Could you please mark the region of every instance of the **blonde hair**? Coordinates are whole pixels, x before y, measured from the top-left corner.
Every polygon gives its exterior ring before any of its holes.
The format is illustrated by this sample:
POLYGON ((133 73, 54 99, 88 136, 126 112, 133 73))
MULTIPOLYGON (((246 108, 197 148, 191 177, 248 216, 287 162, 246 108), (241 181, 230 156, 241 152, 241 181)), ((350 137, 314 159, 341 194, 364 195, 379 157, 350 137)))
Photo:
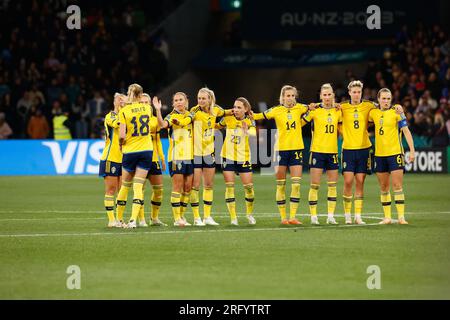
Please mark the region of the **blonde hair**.
POLYGON ((216 100, 215 96, 214 91, 213 91, 206 87, 202 88, 198 91, 198 94, 202 93, 206 93, 208 96, 210 100, 210 104, 209 105, 210 111, 212 111, 212 109, 216 104, 216 100))
POLYGON ((144 92, 141 96, 141 98, 144 97, 149 99, 149 103, 151 104, 151 98, 149 94, 145 93, 144 92))
POLYGON ((122 97, 126 98, 126 95, 122 94, 123 93, 116 92, 114 95, 114 99, 118 97, 122 97))
POLYGON ((321 92, 326 89, 330 89, 334 92, 333 88, 330 83, 326 83, 322 85, 320 91, 321 92))
POLYGON ((351 81, 348 85, 348 90, 351 90, 351 88, 356 87, 361 87, 359 88, 363 89, 363 84, 362 82, 358 80, 353 80, 355 81, 351 81))
POLYGON ((377 94, 377 99, 379 99, 382 92, 383 93, 385 92, 390 94, 392 98, 392 92, 387 88, 383 88, 379 90, 377 94))
POLYGON ((291 90, 295 91, 295 97, 298 98, 298 91, 296 87, 289 85, 284 85, 281 89, 280 94, 279 101, 281 105, 284 105, 284 95, 287 90, 291 90))
POLYGON ((136 83, 132 83, 128 88, 127 97, 128 95, 128 102, 132 102, 135 101, 139 99, 143 93, 143 87, 136 83))
POLYGON ((251 109, 251 105, 247 99, 243 97, 239 97, 235 100, 238 101, 239 101, 243 103, 245 110, 245 114, 248 114, 251 109))

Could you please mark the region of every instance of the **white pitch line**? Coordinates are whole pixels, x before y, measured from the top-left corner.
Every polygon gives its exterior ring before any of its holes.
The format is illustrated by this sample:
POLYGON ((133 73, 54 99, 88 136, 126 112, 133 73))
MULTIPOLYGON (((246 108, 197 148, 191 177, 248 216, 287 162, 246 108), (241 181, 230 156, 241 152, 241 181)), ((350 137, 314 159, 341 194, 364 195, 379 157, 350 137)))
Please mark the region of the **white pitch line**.
MULTIPOLYGON (((4 222, 11 221, 45 221, 52 220, 61 221, 94 220, 103 220, 107 217, 46 217, 44 218, 0 218, 0 221, 4 222)), ((51 213, 93 213, 104 214, 104 211, 54 211, 51 213)), ((256 213, 253 215, 257 218, 260 217, 264 218, 269 217, 279 217, 279 213, 256 213)), ((408 212, 404 214, 409 215, 418 215, 422 214, 443 213, 448 214, 450 211, 442 211, 440 212, 408 212)), ((217 217, 229 217, 229 213, 212 213, 212 216, 217 217)), ((368 218, 367 214, 372 215, 384 215, 380 212, 371 212, 369 213, 363 214, 362 218, 366 217, 368 218)), ((30 213, 49 213, 49 211, 23 211, 30 213)), ((297 214, 297 216, 302 216, 309 217, 309 214, 297 214)), ((245 213, 239 211, 238 216, 245 216, 245 213)), ((344 215, 340 214, 335 214, 336 217, 344 217, 344 215)), ((162 213, 170 214, 171 212, 166 211, 162 211, 162 213)), ((317 215, 326 217, 326 214, 321 214, 317 215)))
MULTIPOLYGON (((287 228, 258 228, 252 229, 248 228, 242 229, 233 229, 229 230, 225 229, 211 230, 203 230, 181 231, 166 231, 144 232, 133 232, 132 230, 128 230, 131 232, 121 232, 87 233, 53 233, 31 234, 0 234, 0 238, 14 238, 37 237, 55 237, 72 236, 76 237, 81 236, 127 235, 167 234, 199 233, 209 233, 232 232, 246 232, 269 231, 293 231, 312 230, 328 228, 339 228, 362 227, 372 226, 379 225, 378 223, 371 223, 373 224, 357 225, 344 225, 336 226, 332 225, 326 226, 312 226, 307 229, 301 227, 287 228)), ((377 217, 373 218, 382 220, 377 217)))

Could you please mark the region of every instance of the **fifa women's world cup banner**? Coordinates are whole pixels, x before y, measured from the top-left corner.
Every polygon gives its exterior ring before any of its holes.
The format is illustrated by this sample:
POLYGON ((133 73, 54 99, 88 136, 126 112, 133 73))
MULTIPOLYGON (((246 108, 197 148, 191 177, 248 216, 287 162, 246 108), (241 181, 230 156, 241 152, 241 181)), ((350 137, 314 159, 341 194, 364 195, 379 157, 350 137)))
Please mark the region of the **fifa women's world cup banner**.
MULTIPOLYGON (((98 174, 98 168, 104 145, 104 140, 65 140, 61 141, 51 140, 0 140, 0 175, 93 175, 98 174)), ((222 132, 217 130, 214 135, 215 162, 219 167, 222 163, 224 156, 231 155, 236 158, 238 162, 245 162, 247 156, 254 168, 259 166, 261 174, 274 174, 274 169, 277 163, 277 154, 274 150, 274 141, 276 141, 277 130, 260 129, 257 137, 250 138, 247 146, 242 145, 241 149, 233 139, 225 140, 222 132), (221 153, 224 143, 227 151, 225 155, 221 153)), ((448 161, 447 148, 417 148, 416 153, 416 159, 414 163, 405 166, 407 172, 428 173, 448 173, 448 161)), ((308 166, 308 153, 310 140, 305 138, 305 148, 302 155, 305 170, 308 166)), ((166 159, 169 146, 168 139, 161 139, 164 154, 166 159)), ((409 154, 407 150, 405 156, 407 160, 409 154)), ((172 151, 176 153, 177 149, 172 151)))

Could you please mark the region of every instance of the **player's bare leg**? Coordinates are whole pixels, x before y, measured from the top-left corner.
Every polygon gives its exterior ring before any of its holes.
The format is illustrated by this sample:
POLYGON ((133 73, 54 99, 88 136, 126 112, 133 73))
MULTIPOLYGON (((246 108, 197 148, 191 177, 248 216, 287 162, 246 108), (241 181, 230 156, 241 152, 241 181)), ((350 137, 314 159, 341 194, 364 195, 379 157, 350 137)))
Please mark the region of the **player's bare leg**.
POLYGON ((377 176, 380 188, 381 194, 380 198, 383 209, 384 215, 384 219, 379 223, 382 224, 390 224, 392 223, 391 216, 391 205, 390 184, 389 180, 391 175, 387 172, 377 172, 377 176))
POLYGON ((328 210, 327 224, 331 224, 335 225, 338 224, 335 219, 334 216, 336 206, 337 194, 337 188, 338 170, 327 170, 327 178, 328 192, 327 196, 328 204, 328 210))
POLYGON ((319 225, 317 214, 318 193, 322 174, 323 173, 323 169, 315 168, 311 168, 310 171, 310 177, 311 181, 308 199, 309 200, 309 204, 311 217, 311 224, 314 225, 319 225))
POLYGON ((290 223, 286 217, 286 197, 285 192, 286 178, 287 166, 277 166, 275 167, 276 177, 276 200, 281 219, 281 223, 287 225, 290 223))
POLYGON ((302 165, 294 165, 289 167, 291 178, 291 184, 290 207, 290 211, 289 224, 296 225, 300 225, 302 224, 296 217, 297 210, 299 205, 300 197, 300 182, 302 174, 302 165))

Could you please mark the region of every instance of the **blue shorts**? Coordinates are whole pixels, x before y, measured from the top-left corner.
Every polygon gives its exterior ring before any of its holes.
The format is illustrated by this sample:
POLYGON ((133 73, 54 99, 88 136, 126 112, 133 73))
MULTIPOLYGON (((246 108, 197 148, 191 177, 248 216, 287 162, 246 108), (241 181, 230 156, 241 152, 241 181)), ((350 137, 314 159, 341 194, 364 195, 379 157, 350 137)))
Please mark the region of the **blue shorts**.
POLYGON ((310 168, 317 168, 327 170, 339 170, 338 155, 337 153, 327 153, 311 152, 310 155, 310 160, 309 162, 310 168))
POLYGON ((303 165, 303 150, 289 150, 285 151, 278 151, 278 160, 277 162, 279 166, 286 166, 303 165))
POLYGON ((159 161, 153 161, 151 165, 151 167, 147 175, 147 178, 151 176, 149 175, 162 175, 162 172, 159 161))
POLYGON ((215 155, 213 152, 211 155, 199 156, 194 156, 194 168, 215 168, 216 165, 215 160, 215 155))
POLYGON ((138 152, 123 154, 122 165, 123 169, 129 172, 133 172, 137 169, 135 168, 140 168, 144 170, 150 170, 150 169, 152 165, 152 157, 153 151, 141 151, 143 152, 138 152))
POLYGON ((194 166, 192 162, 192 160, 176 160, 169 162, 169 172, 171 177, 175 174, 189 175, 193 174, 194 170, 194 166))
POLYGON ((99 175, 100 177, 113 176, 117 177, 121 176, 122 172, 122 164, 105 160, 101 160, 99 166, 99 175))
POLYGON ((222 167, 223 171, 232 171, 236 173, 243 173, 252 172, 252 164, 248 161, 242 162, 238 162, 236 161, 223 158, 222 163, 222 167))
POLYGON ((405 166, 404 157, 401 153, 397 155, 380 157, 379 156, 375 156, 374 167, 374 172, 389 172, 397 170, 405 170, 405 166))
POLYGON ((372 161, 372 157, 371 148, 367 148, 365 149, 349 150, 343 149, 341 163, 342 173, 347 172, 360 173, 371 174, 372 161))

